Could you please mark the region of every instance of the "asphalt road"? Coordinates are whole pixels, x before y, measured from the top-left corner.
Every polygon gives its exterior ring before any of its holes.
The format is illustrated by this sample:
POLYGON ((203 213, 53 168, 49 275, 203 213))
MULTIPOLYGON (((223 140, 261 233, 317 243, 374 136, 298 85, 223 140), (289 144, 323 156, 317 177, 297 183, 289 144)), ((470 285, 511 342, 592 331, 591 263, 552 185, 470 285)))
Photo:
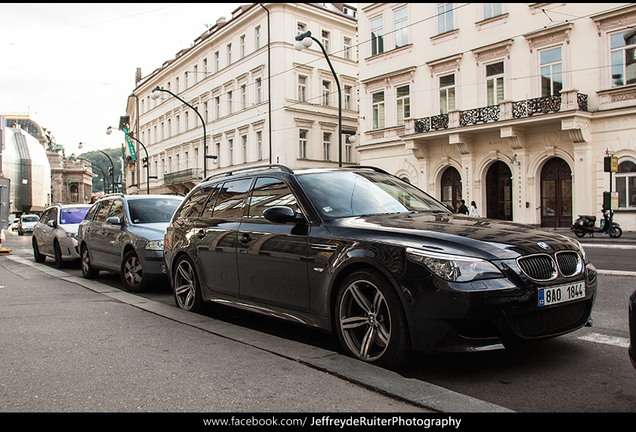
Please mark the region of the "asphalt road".
MULTIPOLYGON (((627 299, 636 287, 635 259, 636 255, 636 242, 628 235, 619 242, 602 239, 581 239, 589 258, 600 271, 598 296, 593 313, 593 326, 558 338, 518 348, 478 353, 458 354, 414 355, 409 363, 396 371, 387 371, 395 383, 386 384, 388 388, 394 388, 398 383, 414 381, 422 385, 431 385, 484 404, 485 411, 502 409, 523 413, 584 413, 636 413, 636 373, 627 356, 628 331, 627 326, 627 299)), ((258 332, 265 337, 270 336, 298 342, 307 346, 338 353, 337 341, 331 335, 230 308, 221 307, 205 318, 258 332)), ((176 310, 168 283, 157 285, 142 297, 176 310)), ((16 244, 13 254, 32 261, 29 236, 21 238, 8 233, 7 244, 16 244)), ((102 272, 98 281, 110 287, 122 289, 118 276, 102 272)), ((78 265, 64 271, 70 275, 82 277, 78 265)), ((47 260, 45 266, 54 269, 53 260, 47 260)), ((458 407, 450 405, 447 413, 458 407)))

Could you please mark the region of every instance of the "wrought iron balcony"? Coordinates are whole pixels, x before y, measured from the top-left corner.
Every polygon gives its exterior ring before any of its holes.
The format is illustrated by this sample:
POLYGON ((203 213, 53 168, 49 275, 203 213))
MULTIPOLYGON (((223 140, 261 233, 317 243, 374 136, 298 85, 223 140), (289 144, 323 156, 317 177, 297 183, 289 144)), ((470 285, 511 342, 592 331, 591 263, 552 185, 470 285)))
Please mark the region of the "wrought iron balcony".
POLYGON ((474 125, 480 123, 489 123, 504 120, 527 118, 537 114, 543 114, 554 113, 571 109, 577 109, 583 111, 588 111, 588 95, 576 92, 562 92, 562 95, 537 98, 518 101, 505 101, 498 105, 483 107, 461 111, 454 111, 448 114, 442 114, 413 120, 414 132, 421 133, 444 129, 474 125), (511 114, 503 116, 502 112, 511 114))
POLYGON ((167 184, 183 183, 184 182, 194 180, 200 180, 202 176, 201 175, 201 171, 197 169, 192 168, 183 170, 164 174, 164 183, 167 184))

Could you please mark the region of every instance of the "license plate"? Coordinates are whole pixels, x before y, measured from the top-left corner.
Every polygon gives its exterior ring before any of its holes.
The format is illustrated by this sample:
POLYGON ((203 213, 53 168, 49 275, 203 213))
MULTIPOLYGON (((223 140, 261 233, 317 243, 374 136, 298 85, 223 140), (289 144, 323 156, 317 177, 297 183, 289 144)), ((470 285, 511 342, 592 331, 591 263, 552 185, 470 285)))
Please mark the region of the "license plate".
POLYGON ((585 297, 585 285, 583 281, 578 283, 561 286, 545 288, 540 288, 538 291, 538 306, 544 306, 571 301, 585 297))

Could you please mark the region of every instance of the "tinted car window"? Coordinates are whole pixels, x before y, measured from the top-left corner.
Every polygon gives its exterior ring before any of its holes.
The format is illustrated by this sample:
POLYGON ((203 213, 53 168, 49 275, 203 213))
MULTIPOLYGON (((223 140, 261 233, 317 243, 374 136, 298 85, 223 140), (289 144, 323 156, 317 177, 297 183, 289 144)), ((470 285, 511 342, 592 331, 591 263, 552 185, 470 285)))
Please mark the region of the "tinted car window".
POLYGON ((181 203, 181 199, 172 199, 166 198, 164 199, 158 198, 156 199, 129 199, 128 202, 129 210, 132 223, 148 223, 169 222, 176 209, 181 203))
POLYGON ((214 207, 213 217, 218 218, 238 218, 242 217, 242 211, 245 205, 245 198, 248 190, 251 183, 251 179, 243 179, 239 180, 226 182, 222 187, 220 191, 214 207))
POLYGON ((303 188, 322 216, 326 218, 347 217, 375 214, 400 213, 415 211, 448 211, 428 195, 416 188, 398 179, 375 173, 363 172, 323 172, 302 174, 297 177, 303 188))
POLYGON ((60 218, 60 224, 76 224, 82 222, 85 216, 89 209, 89 207, 83 207, 77 208, 69 207, 67 208, 62 208, 60 218))
POLYGON ((297 204, 296 199, 287 185, 281 179, 270 177, 259 177, 256 181, 252 194, 250 198, 250 203, 248 215, 249 218, 264 218, 263 213, 267 208, 274 206, 290 206, 295 212, 297 209, 297 204))
POLYGON ((194 191, 180 209, 178 217, 196 217, 200 216, 203 210, 212 190, 215 185, 206 185, 194 191))
POLYGON ((44 223, 51 221, 55 222, 57 217, 57 208, 52 208, 54 209, 50 209, 46 214, 47 215, 43 215, 44 221, 44 223))
POLYGON ((114 200, 112 205, 111 206, 108 217, 117 217, 121 220, 123 220, 124 216, 124 212, 123 203, 121 200, 114 200))
POLYGON ((46 223, 47 220, 53 209, 48 209, 41 215, 40 219, 40 223, 46 223))
POLYGON ((204 206, 204 210, 200 217, 207 218, 213 217, 212 216, 218 195, 221 188, 221 184, 217 184, 213 186, 210 186, 215 188, 210 194, 206 204, 204 206))
POLYGON ((105 222, 108 216, 110 207, 112 201, 111 200, 107 200, 97 204, 100 206, 96 209, 96 213, 93 216, 93 221, 98 222, 105 222))

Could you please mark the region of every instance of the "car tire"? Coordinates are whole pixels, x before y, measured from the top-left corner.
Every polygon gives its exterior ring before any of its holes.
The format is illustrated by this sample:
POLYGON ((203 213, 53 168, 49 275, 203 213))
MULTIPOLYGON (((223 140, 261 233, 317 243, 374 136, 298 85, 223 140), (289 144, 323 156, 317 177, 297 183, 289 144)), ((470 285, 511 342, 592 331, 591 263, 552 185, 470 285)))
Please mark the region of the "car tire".
POLYGON ((94 268, 90 260, 90 256, 88 248, 84 245, 81 250, 81 264, 82 274, 84 278, 91 279, 95 278, 99 275, 99 270, 94 268))
POLYGON ((385 278, 374 270, 358 270, 347 277, 342 284, 337 295, 335 307, 335 329, 342 347, 347 354, 366 362, 385 367, 394 367, 406 360, 411 350, 407 320, 398 295, 385 278))
POLYGON ((144 272, 140 261, 136 253, 131 250, 125 254, 122 262, 120 271, 122 283, 127 290, 134 293, 142 292, 146 286, 146 279, 144 276, 144 272))
POLYGON ((58 241, 54 241, 54 255, 56 266, 59 270, 66 267, 66 263, 63 259, 62 255, 61 248, 58 241))
POLYGON ((188 257, 182 255, 178 260, 174 268, 172 285, 176 305, 181 309, 197 313, 202 312, 205 305, 202 299, 200 286, 197 274, 194 266, 188 257))
POLYGON ((45 262, 46 258, 46 256, 40 253, 36 238, 34 237, 32 241, 32 244, 34 256, 34 260, 39 263, 41 263, 45 262))

